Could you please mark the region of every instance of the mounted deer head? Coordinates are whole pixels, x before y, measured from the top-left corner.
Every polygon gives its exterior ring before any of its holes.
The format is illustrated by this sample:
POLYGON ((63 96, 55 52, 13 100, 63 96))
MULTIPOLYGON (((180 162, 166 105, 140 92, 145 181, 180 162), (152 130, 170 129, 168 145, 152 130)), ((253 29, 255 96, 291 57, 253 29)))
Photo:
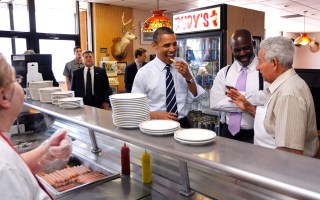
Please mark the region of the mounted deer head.
POLYGON ((134 25, 133 25, 129 28, 126 26, 133 20, 131 19, 126 22, 124 21, 124 17, 125 13, 123 13, 122 18, 122 37, 115 43, 114 47, 114 51, 112 51, 113 57, 114 57, 118 60, 121 60, 125 58, 127 54, 127 47, 130 43, 131 40, 134 40, 138 38, 133 34, 134 29, 134 25))

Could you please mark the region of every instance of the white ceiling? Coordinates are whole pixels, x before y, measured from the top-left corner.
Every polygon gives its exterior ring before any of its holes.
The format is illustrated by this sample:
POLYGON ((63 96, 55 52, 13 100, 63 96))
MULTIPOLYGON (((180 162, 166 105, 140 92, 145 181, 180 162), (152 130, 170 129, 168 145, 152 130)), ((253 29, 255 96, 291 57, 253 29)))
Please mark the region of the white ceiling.
MULTIPOLYGON (((305 21, 305 32, 320 32, 320 0, 159 0, 159 9, 164 10, 171 13, 204 7, 223 3, 236 6, 262 11, 266 13, 266 29, 270 28, 286 32, 302 32, 304 28, 303 20, 304 22, 304 11, 307 11, 305 21), (298 14, 303 15, 300 17, 286 19, 281 16, 295 15, 298 14)), ((149 11, 157 9, 157 0, 79 0, 82 1, 86 1, 100 3, 133 8, 138 10, 149 11)), ((247 19, 251 21, 255 19, 247 19)))

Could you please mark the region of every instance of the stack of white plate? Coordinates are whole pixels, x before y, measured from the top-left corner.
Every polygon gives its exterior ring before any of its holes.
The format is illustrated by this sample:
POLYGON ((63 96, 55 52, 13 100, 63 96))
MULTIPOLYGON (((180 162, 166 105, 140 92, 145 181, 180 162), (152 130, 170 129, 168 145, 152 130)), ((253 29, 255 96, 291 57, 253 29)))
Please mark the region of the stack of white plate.
POLYGON ((139 129, 140 127, 141 132, 152 135, 167 135, 175 133, 175 132, 181 128, 179 122, 171 120, 148 120, 150 121, 145 121, 139 124, 139 129))
POLYGON ((68 98, 62 98, 58 100, 59 107, 68 109, 71 108, 77 108, 82 107, 84 106, 83 99, 82 97, 70 97, 68 98))
POLYGON ((56 92, 60 92, 63 90, 59 87, 45 87, 47 88, 42 88, 38 89, 39 94, 40 98, 40 101, 43 102, 48 103, 52 103, 51 97, 51 93, 56 92))
POLYGON ((64 91, 60 92, 55 92, 51 93, 51 96, 52 104, 58 105, 58 100, 64 98, 74 97, 74 91, 64 91))
POLYGON ((204 129, 191 128, 189 129, 182 129, 175 132, 174 135, 175 140, 176 140, 181 143, 191 145, 202 145, 213 142, 214 141, 216 137, 216 133, 210 130, 204 129))
POLYGON ((53 83, 53 81, 36 81, 34 82, 30 82, 28 86, 29 88, 30 95, 33 100, 40 100, 40 98, 38 90, 39 88, 52 87, 53 83))
POLYGON ((142 121, 145 121, 149 119, 149 107, 146 96, 145 94, 131 93, 119 93, 121 94, 116 94, 109 96, 112 107, 112 115, 114 124, 119 127, 126 128, 137 128, 142 121))

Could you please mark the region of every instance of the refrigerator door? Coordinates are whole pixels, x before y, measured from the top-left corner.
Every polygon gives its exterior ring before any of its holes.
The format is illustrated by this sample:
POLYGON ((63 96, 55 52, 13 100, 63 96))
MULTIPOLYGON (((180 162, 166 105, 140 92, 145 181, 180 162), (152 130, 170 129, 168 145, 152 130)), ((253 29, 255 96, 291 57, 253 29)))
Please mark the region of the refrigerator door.
POLYGON ((195 78, 196 78, 196 82, 208 91, 211 87, 214 79, 219 69, 220 63, 220 36, 209 36, 207 37, 200 37, 181 39, 176 40, 178 43, 177 56, 185 59, 188 63, 195 78))
POLYGON ((188 103, 191 112, 189 112, 188 119, 194 128, 203 128, 212 130, 218 132, 218 120, 219 112, 210 109, 210 90, 213 84, 213 82, 220 68, 221 62, 221 38, 221 34, 216 36, 200 36, 190 37, 186 36, 177 40, 177 56, 182 58, 186 60, 196 80, 197 84, 201 85, 207 92, 199 99, 188 103))

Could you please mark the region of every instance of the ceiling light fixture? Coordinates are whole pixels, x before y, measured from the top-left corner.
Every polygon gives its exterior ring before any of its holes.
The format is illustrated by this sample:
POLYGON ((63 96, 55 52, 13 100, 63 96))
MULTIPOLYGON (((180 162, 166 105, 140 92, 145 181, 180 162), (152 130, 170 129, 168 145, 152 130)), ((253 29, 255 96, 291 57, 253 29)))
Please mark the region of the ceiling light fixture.
POLYGON ((300 36, 299 37, 295 39, 294 44, 297 46, 306 45, 310 44, 311 40, 307 33, 305 31, 305 16, 307 12, 308 11, 304 11, 304 32, 300 34, 300 36))
POLYGON ((142 29, 143 32, 154 32, 157 28, 162 27, 172 27, 171 20, 163 15, 165 10, 159 10, 159 0, 157 0, 157 10, 153 10, 152 12, 153 16, 149 17, 144 23, 142 29))

